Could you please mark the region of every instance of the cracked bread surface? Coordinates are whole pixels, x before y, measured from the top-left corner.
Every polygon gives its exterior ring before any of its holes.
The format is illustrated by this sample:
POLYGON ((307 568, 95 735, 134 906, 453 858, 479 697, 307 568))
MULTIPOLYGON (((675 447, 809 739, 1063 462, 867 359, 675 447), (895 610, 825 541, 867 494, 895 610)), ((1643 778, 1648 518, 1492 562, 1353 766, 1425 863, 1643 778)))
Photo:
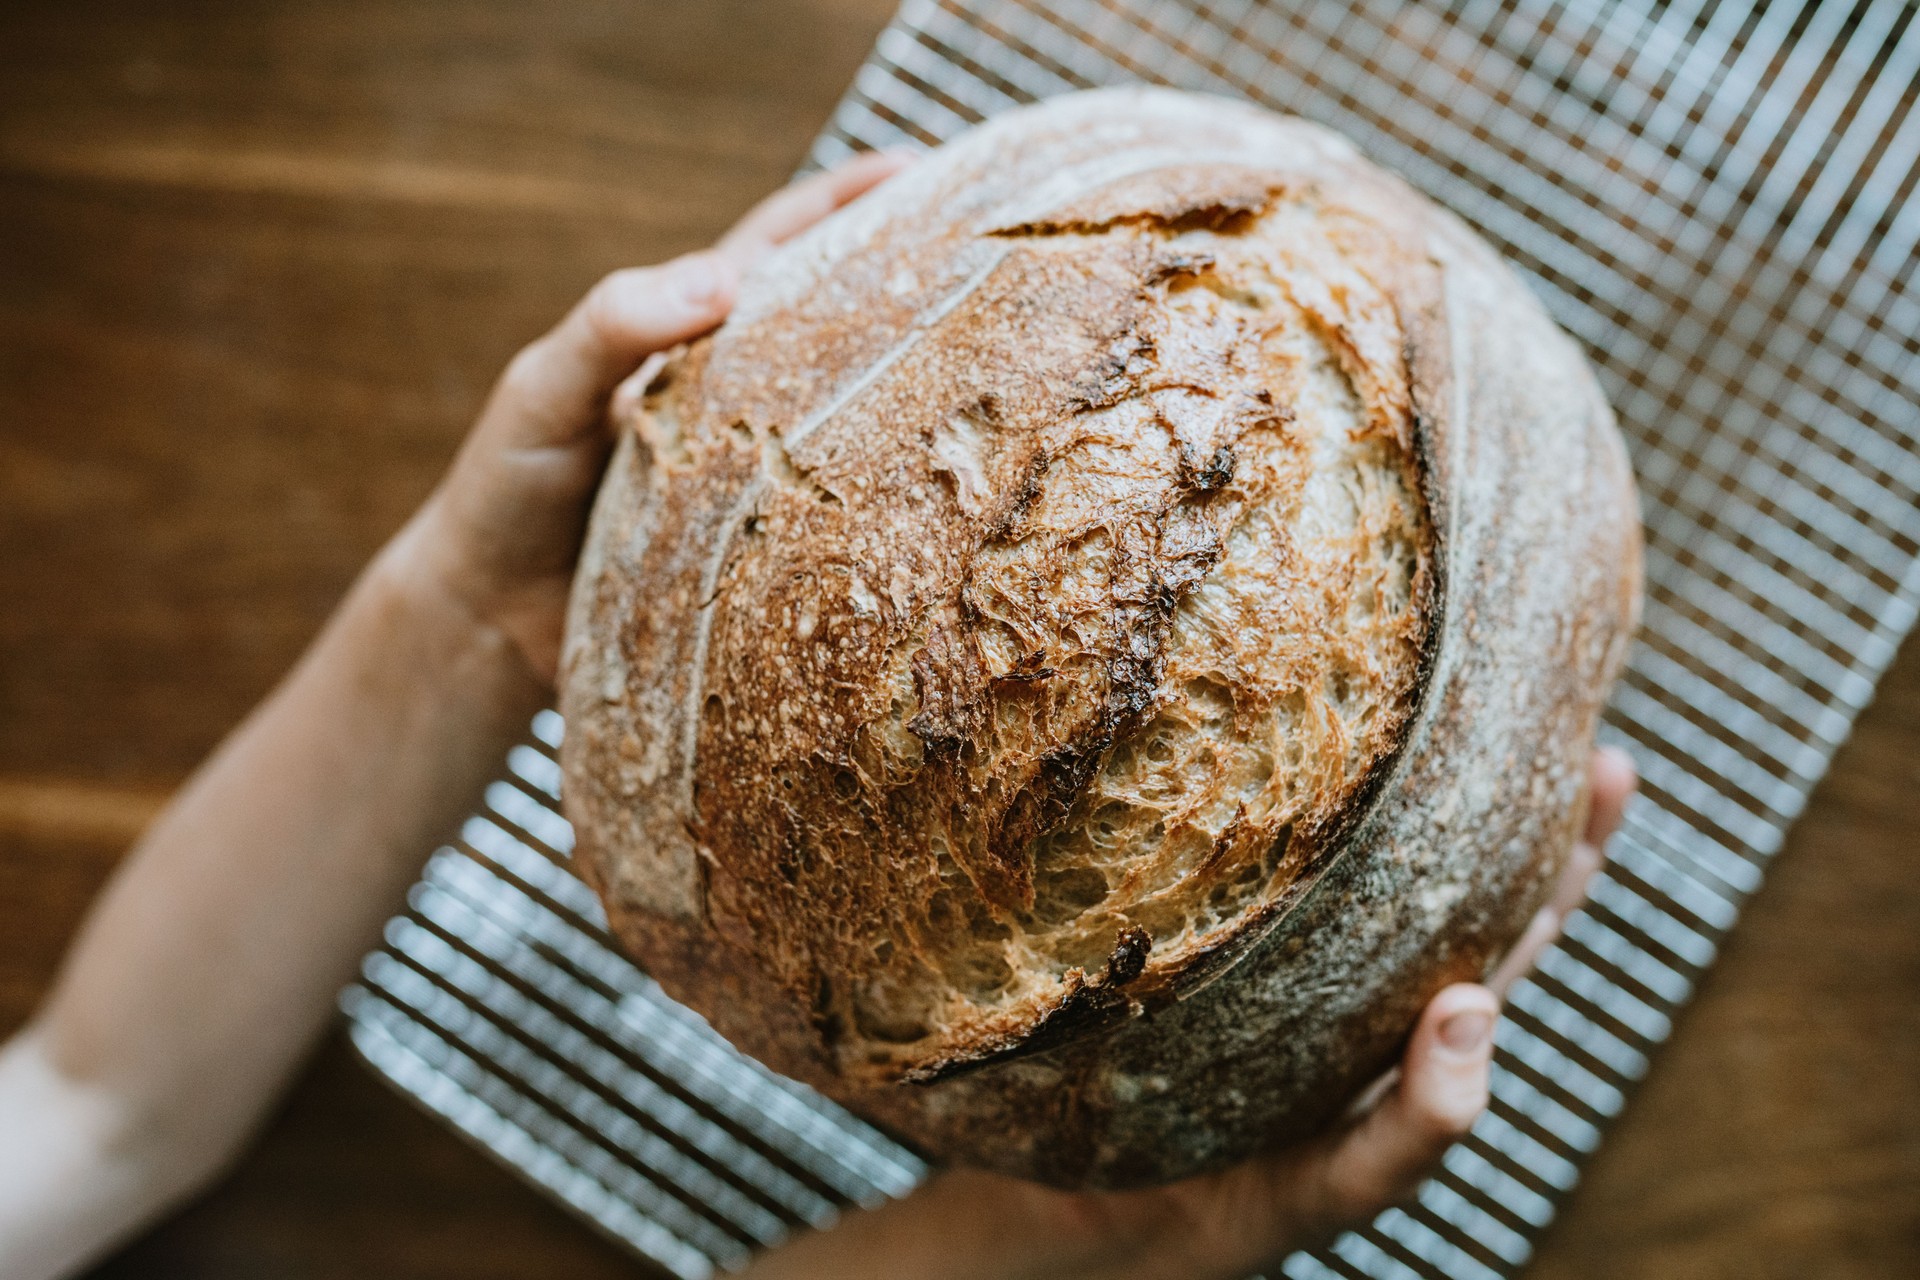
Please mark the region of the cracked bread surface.
POLYGON ((1505 568, 1451 591, 1463 559, 1483 564, 1489 511, 1462 520, 1459 465, 1533 466, 1541 412, 1518 413, 1521 448, 1494 458, 1463 421, 1514 408, 1473 392, 1456 309, 1535 352, 1499 377, 1545 373, 1560 434, 1581 440, 1602 482, 1553 536, 1633 546, 1631 489, 1604 406, 1570 349, 1476 240, 1323 130, 1222 101, 1160 90, 1078 94, 983 126, 781 251, 747 282, 729 323, 652 372, 621 432, 575 589, 564 668, 566 804, 616 935, 665 985, 748 1051, 848 1102, 933 1153, 1070 1185, 1129 1185, 1213 1168, 1264 1141, 1313 1131, 1375 1070, 1441 977, 1477 976, 1522 927, 1567 845, 1595 705, 1632 619, 1632 553, 1488 608, 1505 568), (1406 791, 1450 751, 1475 768, 1528 728, 1557 735, 1512 771, 1532 803, 1485 848, 1439 853, 1430 810, 1444 785, 1406 791), (1491 648, 1533 679, 1532 702, 1507 727, 1433 713, 1457 698, 1458 630, 1517 615, 1491 648), (1402 919, 1392 941, 1366 941, 1382 903, 1402 919))

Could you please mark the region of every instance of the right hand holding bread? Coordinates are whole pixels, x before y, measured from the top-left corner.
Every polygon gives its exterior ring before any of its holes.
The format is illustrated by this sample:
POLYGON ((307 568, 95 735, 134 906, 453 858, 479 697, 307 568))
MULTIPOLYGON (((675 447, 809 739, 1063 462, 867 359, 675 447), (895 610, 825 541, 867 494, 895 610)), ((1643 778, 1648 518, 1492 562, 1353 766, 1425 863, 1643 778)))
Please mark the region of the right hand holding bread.
POLYGON ((1635 785, 1633 765, 1624 752, 1603 748, 1592 757, 1590 815, 1558 891, 1486 985, 1456 984, 1441 991, 1426 1007, 1394 1073, 1375 1094, 1376 1103, 1341 1128, 1301 1145, 1254 1158, 1225 1172, 1137 1192, 1067 1192, 971 1169, 941 1173, 912 1196, 765 1255, 749 1272, 750 1280, 853 1280, 910 1275, 926 1280, 1147 1280, 1179 1275, 1184 1280, 1236 1280, 1296 1249, 1320 1244, 1409 1196, 1453 1142, 1466 1134, 1485 1107, 1499 998, 1558 934, 1561 922, 1579 903, 1635 785))

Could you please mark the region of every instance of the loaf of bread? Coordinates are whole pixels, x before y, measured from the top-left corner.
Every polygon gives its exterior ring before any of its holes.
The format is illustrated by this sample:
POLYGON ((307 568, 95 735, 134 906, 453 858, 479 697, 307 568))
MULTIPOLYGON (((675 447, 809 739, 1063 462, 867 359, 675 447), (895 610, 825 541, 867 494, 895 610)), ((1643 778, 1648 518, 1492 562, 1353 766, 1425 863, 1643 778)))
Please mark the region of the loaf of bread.
POLYGON ((1395 1058, 1422 1005, 1443 985, 1486 975, 1541 905, 1581 823, 1594 718, 1634 624, 1640 583, 1637 504, 1621 439, 1582 356, 1470 230, 1323 129, 1222 99, 1127 88, 1072 95, 985 124, 779 251, 745 282, 733 317, 657 370, 624 421, 575 586, 563 670, 565 796, 581 863, 625 949, 743 1050, 835 1097, 930 1154, 1069 1186, 1143 1185, 1208 1170, 1324 1127, 1395 1058))

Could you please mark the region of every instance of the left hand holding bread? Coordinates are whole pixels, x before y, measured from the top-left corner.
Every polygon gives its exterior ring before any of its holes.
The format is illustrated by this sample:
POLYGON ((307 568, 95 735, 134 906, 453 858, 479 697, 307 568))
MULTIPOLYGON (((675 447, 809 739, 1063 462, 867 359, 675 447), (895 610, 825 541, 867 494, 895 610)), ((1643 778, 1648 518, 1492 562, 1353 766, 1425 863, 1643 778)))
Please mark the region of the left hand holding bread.
POLYGON ((212 1182, 240 1152, 332 1016, 335 995, 438 841, 456 826, 536 710, 550 702, 565 593, 609 444, 608 396, 649 354, 709 330, 728 313, 737 277, 766 251, 887 177, 903 159, 869 156, 784 189, 755 208, 711 250, 608 276, 553 329, 513 359, 442 484, 369 566, 294 670, 195 773, 124 861, 88 916, 45 1005, 0 1051, 0 1277, 37 1280, 69 1274, 212 1182))

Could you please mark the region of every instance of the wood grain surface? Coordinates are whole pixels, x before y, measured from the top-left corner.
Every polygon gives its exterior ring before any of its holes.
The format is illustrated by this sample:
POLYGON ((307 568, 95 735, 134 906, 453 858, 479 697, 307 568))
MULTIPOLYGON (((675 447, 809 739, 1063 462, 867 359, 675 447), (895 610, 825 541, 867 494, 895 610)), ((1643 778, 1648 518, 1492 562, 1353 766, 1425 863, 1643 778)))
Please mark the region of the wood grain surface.
MULTIPOLYGON (((31 1011, 89 897, 170 789, 290 664, 361 564, 429 489, 502 362, 603 271, 697 246, 791 170, 892 8, 891 0, 283 1, 15 1, 0 7, 0 1035, 31 1011)), ((1868 1277, 1920 1275, 1920 647, 1908 645, 1716 968, 1532 1267, 1534 1277, 1868 1277)), ((640 1274, 622 1256, 382 1087, 334 1037, 232 1177, 97 1270, 100 1277, 590 1277, 640 1274)))

